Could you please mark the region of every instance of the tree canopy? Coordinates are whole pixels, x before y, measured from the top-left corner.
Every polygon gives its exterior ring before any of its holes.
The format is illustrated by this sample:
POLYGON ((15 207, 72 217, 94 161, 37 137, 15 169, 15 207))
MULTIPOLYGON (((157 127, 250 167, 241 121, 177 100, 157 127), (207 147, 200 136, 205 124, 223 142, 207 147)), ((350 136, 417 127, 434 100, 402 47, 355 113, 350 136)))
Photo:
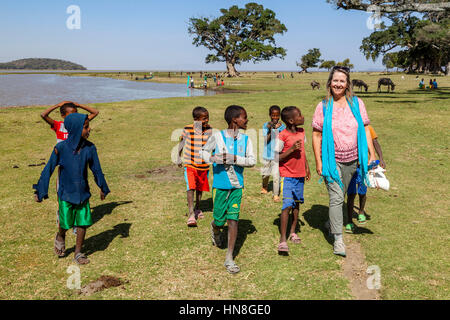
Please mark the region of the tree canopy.
POLYGON ((327 2, 334 4, 337 9, 352 10, 361 10, 369 12, 378 12, 392 22, 388 26, 383 22, 379 30, 375 30, 370 36, 363 39, 360 49, 368 59, 376 60, 381 55, 385 55, 396 49, 396 55, 387 56, 383 63, 391 63, 394 57, 396 67, 401 67, 410 72, 441 72, 443 66, 445 69, 444 73, 449 74, 450 68, 450 1, 434 0, 327 0, 327 2))
POLYGON ((319 68, 322 69, 327 69, 328 71, 337 64, 336 63, 334 60, 325 60, 327 61, 323 61, 320 65, 319 68))
POLYGON ((319 49, 317 48, 312 48, 314 49, 309 49, 307 54, 306 54, 301 57, 301 61, 296 63, 296 65, 302 69, 301 72, 307 72, 308 67, 309 68, 318 67, 318 64, 322 62, 320 58, 321 54, 319 49))
POLYGON ((228 76, 235 76, 240 74, 235 70, 235 65, 251 61, 254 63, 272 59, 273 57, 284 58, 286 54, 286 50, 281 47, 277 47, 274 36, 278 34, 282 34, 288 30, 276 17, 276 13, 256 3, 247 3, 243 9, 235 5, 227 9, 219 9, 222 14, 220 17, 210 19, 205 17, 199 18, 192 17, 189 21, 188 32, 193 38, 193 44, 196 46, 203 46, 212 51, 213 53, 207 55, 205 59, 205 63, 226 62, 228 76))

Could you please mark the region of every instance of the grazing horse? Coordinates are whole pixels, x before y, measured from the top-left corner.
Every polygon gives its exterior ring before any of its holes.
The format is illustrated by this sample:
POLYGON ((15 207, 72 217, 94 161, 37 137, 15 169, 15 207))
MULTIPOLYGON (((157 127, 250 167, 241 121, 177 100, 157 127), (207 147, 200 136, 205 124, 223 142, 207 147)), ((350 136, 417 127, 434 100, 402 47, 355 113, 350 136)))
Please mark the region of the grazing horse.
POLYGON ((354 87, 355 86, 359 87, 359 90, 362 91, 362 87, 363 87, 365 88, 365 92, 369 91, 368 90, 368 86, 369 87, 365 82, 361 80, 353 79, 352 82, 352 91, 354 87))
POLYGON ((394 91, 395 87, 395 85, 390 78, 380 78, 378 81, 378 87, 377 92, 381 92, 381 85, 388 86, 388 92, 392 91, 390 90, 394 91))
POLYGON ((320 83, 316 82, 317 81, 312 81, 311 84, 311 86, 313 90, 317 87, 319 90, 320 88, 320 83))

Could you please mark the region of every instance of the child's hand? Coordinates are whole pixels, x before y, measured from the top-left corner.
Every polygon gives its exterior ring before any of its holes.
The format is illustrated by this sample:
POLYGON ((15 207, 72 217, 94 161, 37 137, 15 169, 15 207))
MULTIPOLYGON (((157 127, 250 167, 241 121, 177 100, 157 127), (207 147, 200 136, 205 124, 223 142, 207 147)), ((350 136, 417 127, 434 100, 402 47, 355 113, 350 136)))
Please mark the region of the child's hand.
POLYGON ((291 147, 293 151, 298 150, 302 149, 301 148, 301 140, 297 140, 299 141, 296 141, 292 147, 291 147))
POLYGON ((309 167, 306 167, 306 181, 309 181, 311 177, 311 175, 309 167))
POLYGON ((386 165, 383 159, 378 160, 380 161, 380 166, 384 169, 386 169, 386 165))
POLYGON ((100 198, 102 201, 105 200, 106 197, 103 191, 101 189, 100 192, 100 198))

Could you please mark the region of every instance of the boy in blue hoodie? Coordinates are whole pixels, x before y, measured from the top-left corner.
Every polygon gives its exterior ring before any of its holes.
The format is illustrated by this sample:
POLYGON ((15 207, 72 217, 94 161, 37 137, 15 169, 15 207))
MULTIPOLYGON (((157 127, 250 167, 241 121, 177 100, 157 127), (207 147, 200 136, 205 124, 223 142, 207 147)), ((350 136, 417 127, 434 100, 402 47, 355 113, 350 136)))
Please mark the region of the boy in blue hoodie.
POLYGON ((95 145, 87 140, 90 132, 88 116, 84 114, 72 113, 65 118, 64 125, 69 134, 67 140, 61 142, 56 145, 48 163, 43 170, 40 178, 37 184, 33 185, 35 192, 35 200, 38 202, 48 198, 48 190, 50 178, 57 165, 60 167, 60 179, 58 192, 59 212, 59 217, 60 225, 54 241, 54 249, 56 254, 60 257, 65 256, 65 239, 66 231, 73 227, 77 227, 77 235, 74 260, 79 264, 88 264, 89 260, 81 251, 85 236, 86 228, 92 225, 92 220, 89 202, 90 195, 87 177, 87 168, 89 167, 93 173, 95 181, 101 190, 100 195, 101 200, 105 199, 106 195, 110 192, 102 172, 95 145))
POLYGON ((211 238, 213 245, 221 247, 220 230, 227 222, 228 226, 228 248, 224 265, 229 273, 233 274, 237 273, 241 270, 233 260, 233 253, 237 237, 240 208, 242 196, 242 190, 244 187, 244 179, 243 175, 244 167, 253 167, 256 163, 251 141, 247 135, 239 132, 239 128, 246 130, 248 121, 246 111, 242 106, 232 105, 225 110, 225 119, 228 124, 228 129, 220 131, 210 137, 200 152, 200 155, 206 163, 213 163, 213 184, 214 202, 213 216, 214 220, 211 223, 211 238))

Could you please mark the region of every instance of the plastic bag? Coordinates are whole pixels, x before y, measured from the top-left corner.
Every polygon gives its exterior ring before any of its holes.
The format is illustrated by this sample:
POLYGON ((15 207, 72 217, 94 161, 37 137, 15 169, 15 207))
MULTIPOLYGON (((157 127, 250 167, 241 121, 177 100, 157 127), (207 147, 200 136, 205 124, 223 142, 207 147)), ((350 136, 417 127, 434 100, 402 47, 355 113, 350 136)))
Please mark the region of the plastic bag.
POLYGON ((386 170, 381 167, 382 166, 377 166, 377 167, 371 170, 367 173, 369 182, 369 187, 378 189, 382 189, 386 191, 388 191, 390 186, 390 184, 384 173, 386 170))

